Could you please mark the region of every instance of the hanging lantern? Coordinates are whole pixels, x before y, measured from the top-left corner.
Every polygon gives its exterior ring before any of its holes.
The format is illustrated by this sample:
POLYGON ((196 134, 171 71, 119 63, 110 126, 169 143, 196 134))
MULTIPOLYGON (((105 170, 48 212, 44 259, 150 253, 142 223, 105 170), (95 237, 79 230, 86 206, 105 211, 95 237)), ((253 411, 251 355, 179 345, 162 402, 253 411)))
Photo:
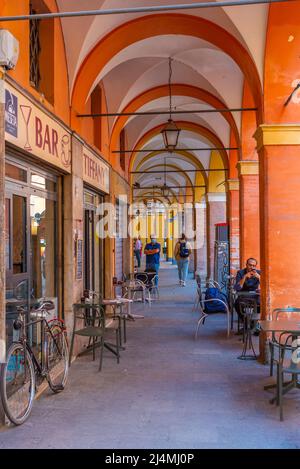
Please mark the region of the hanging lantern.
POLYGON ((167 124, 165 126, 161 132, 163 136, 164 144, 165 148, 170 152, 174 151, 178 143, 179 136, 180 132, 180 130, 172 119, 169 119, 167 124))
POLYGON ((163 137, 164 143, 165 148, 170 152, 174 151, 178 143, 179 136, 180 130, 172 119, 172 90, 171 86, 172 70, 172 60, 173 59, 169 58, 169 78, 168 82, 169 90, 169 114, 170 116, 168 121, 161 132, 163 137))

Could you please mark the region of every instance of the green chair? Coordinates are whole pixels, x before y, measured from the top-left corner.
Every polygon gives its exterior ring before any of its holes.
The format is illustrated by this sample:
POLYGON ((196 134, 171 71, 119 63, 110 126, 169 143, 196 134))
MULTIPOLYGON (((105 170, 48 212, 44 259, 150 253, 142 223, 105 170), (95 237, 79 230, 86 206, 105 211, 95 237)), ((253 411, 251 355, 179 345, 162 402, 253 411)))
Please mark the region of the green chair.
MULTIPOLYGON (((274 320, 283 319, 293 319, 297 320, 300 319, 300 308, 287 306, 289 307, 283 308, 277 308, 272 311, 272 315, 271 316, 274 320)), ((272 338, 270 342, 269 341, 270 355, 270 376, 273 376, 273 370, 275 358, 274 355, 275 350, 276 346, 278 350, 278 344, 279 346, 278 338, 279 336, 277 332, 272 332, 272 338)))
POLYGON ((73 304, 74 319, 74 323, 71 341, 69 364, 71 367, 71 360, 74 346, 75 336, 77 335, 90 338, 87 348, 87 350, 93 349, 93 360, 95 360, 95 347, 99 345, 100 351, 99 372, 102 368, 104 347, 112 352, 117 358, 117 363, 119 363, 120 357, 120 350, 119 346, 120 342, 120 320, 112 318, 107 319, 105 315, 105 310, 103 306, 99 304, 94 304, 82 303, 82 304, 73 304), (109 333, 114 332, 115 336, 115 343, 111 343, 106 340, 109 333))

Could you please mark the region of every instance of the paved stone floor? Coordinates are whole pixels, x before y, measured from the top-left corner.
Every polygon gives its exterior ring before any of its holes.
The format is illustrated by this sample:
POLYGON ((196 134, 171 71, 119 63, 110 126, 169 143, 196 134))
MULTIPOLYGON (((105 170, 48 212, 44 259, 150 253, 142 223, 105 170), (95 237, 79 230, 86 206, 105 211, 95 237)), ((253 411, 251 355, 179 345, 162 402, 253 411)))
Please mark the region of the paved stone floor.
POLYGON ((144 311, 145 318, 128 323, 128 340, 119 365, 110 353, 106 352, 101 373, 97 372, 98 362, 93 362, 90 355, 79 358, 71 367, 68 385, 63 393, 56 395, 46 392, 36 401, 30 419, 21 427, 13 427, 0 431, 0 448, 147 448, 164 448, 300 448, 299 412, 300 408, 300 394, 293 390, 284 400, 285 422, 279 422, 278 409, 267 402, 271 394, 263 390, 263 385, 269 382, 268 368, 257 363, 236 360, 241 350, 241 343, 236 335, 226 339, 226 321, 224 315, 211 316, 200 330, 198 340, 193 340, 198 314, 192 311, 195 289, 193 280, 189 280, 186 288, 177 287, 177 269, 165 266, 160 273, 161 300, 150 307, 135 306, 136 312, 144 311))

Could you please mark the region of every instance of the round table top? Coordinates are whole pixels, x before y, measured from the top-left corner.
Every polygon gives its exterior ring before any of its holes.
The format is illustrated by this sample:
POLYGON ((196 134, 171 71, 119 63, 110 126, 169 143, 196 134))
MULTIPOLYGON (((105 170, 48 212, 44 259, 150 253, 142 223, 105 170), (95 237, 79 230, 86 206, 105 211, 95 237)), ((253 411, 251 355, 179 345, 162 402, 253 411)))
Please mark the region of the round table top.
POLYGON ((133 300, 125 298, 119 297, 121 298, 107 298, 102 300, 102 304, 104 305, 108 305, 119 304, 133 302, 133 300))
POLYGON ((256 290, 254 291, 238 291, 236 292, 238 296, 260 296, 260 291, 256 291, 256 290))

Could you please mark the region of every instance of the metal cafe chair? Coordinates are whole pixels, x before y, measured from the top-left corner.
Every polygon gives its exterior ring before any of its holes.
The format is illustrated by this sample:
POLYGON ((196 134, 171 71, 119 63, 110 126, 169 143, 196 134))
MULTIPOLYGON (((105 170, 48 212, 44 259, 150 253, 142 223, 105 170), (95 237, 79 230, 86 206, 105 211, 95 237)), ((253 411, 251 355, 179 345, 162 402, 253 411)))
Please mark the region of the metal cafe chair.
POLYGON ((158 280, 158 276, 156 273, 150 281, 150 293, 152 296, 152 300, 155 299, 159 300, 159 289, 157 284, 156 286, 156 280, 158 280))
POLYGON ((201 324, 205 325, 204 324, 206 319, 209 315, 205 312, 205 304, 212 301, 217 302, 225 306, 227 317, 227 336, 229 336, 230 332, 229 318, 230 312, 227 304, 222 300, 217 298, 209 299, 203 299, 201 298, 199 302, 200 308, 200 316, 198 320, 195 335, 195 340, 197 339, 198 335, 198 331, 201 324))
POLYGON ((117 358, 117 363, 119 363, 120 355, 119 351, 120 337, 120 320, 106 322, 105 311, 102 305, 90 303, 80 303, 73 305, 74 322, 70 349, 69 366, 71 366, 71 362, 74 345, 75 337, 77 335, 89 338, 89 344, 86 351, 84 353, 92 348, 93 356, 93 360, 95 360, 95 354, 96 342, 100 349, 99 372, 102 368, 104 347, 111 351, 117 358), (112 331, 115 333, 115 343, 113 344, 106 342, 107 334, 112 331), (78 329, 78 322, 81 322, 78 329), (90 340, 92 340, 92 343, 90 347, 90 340))
POLYGON ((150 307, 151 305, 151 287, 150 276, 152 279, 152 276, 146 272, 138 272, 134 273, 134 287, 131 287, 132 292, 133 294, 132 298, 135 299, 135 295, 140 292, 142 295, 142 300, 143 302, 148 301, 150 307))
POLYGON ((257 358, 254 348, 252 340, 252 335, 253 329, 252 324, 259 319, 257 300, 254 298, 245 298, 239 301, 240 314, 243 318, 243 342, 244 344, 242 354, 237 358, 243 360, 256 360, 257 358), (247 350, 252 350, 253 354, 247 354, 247 350))
POLYGON ((150 270, 150 268, 147 272, 139 273, 135 274, 135 278, 143 282, 145 286, 146 290, 146 295, 147 293, 146 299, 149 303, 149 306, 151 306, 151 302, 155 299, 159 299, 159 293, 158 286, 155 284, 159 277, 158 276, 155 270, 150 270))
POLYGON ((276 402, 279 407, 280 413, 280 421, 283 421, 283 395, 290 390, 294 388, 300 389, 300 383, 298 383, 298 377, 300 374, 300 332, 298 333, 289 334, 286 332, 282 332, 279 337, 278 341, 274 342, 274 348, 278 348, 278 359, 273 360, 277 367, 276 397, 276 402), (288 384, 284 383, 284 374, 290 374, 292 378, 288 384))
POLYGON ((196 311, 200 305, 201 297, 202 299, 201 282, 201 278, 199 274, 197 274, 196 273, 195 278, 197 284, 197 288, 195 297, 192 311, 196 311))
MULTIPOLYGON (((296 319, 300 319, 300 308, 287 306, 289 307, 283 308, 277 308, 272 311, 271 316, 274 320, 276 320, 285 318, 290 319, 294 319, 294 316, 296 316, 296 319)), ((273 376, 274 360, 274 356, 276 345, 278 346, 279 342, 278 343, 279 337, 278 333, 272 332, 272 338, 270 342, 269 341, 270 355, 270 376, 273 376)), ((288 347, 288 345, 285 346, 288 347)), ((280 336, 282 335, 281 333, 280 336)))

